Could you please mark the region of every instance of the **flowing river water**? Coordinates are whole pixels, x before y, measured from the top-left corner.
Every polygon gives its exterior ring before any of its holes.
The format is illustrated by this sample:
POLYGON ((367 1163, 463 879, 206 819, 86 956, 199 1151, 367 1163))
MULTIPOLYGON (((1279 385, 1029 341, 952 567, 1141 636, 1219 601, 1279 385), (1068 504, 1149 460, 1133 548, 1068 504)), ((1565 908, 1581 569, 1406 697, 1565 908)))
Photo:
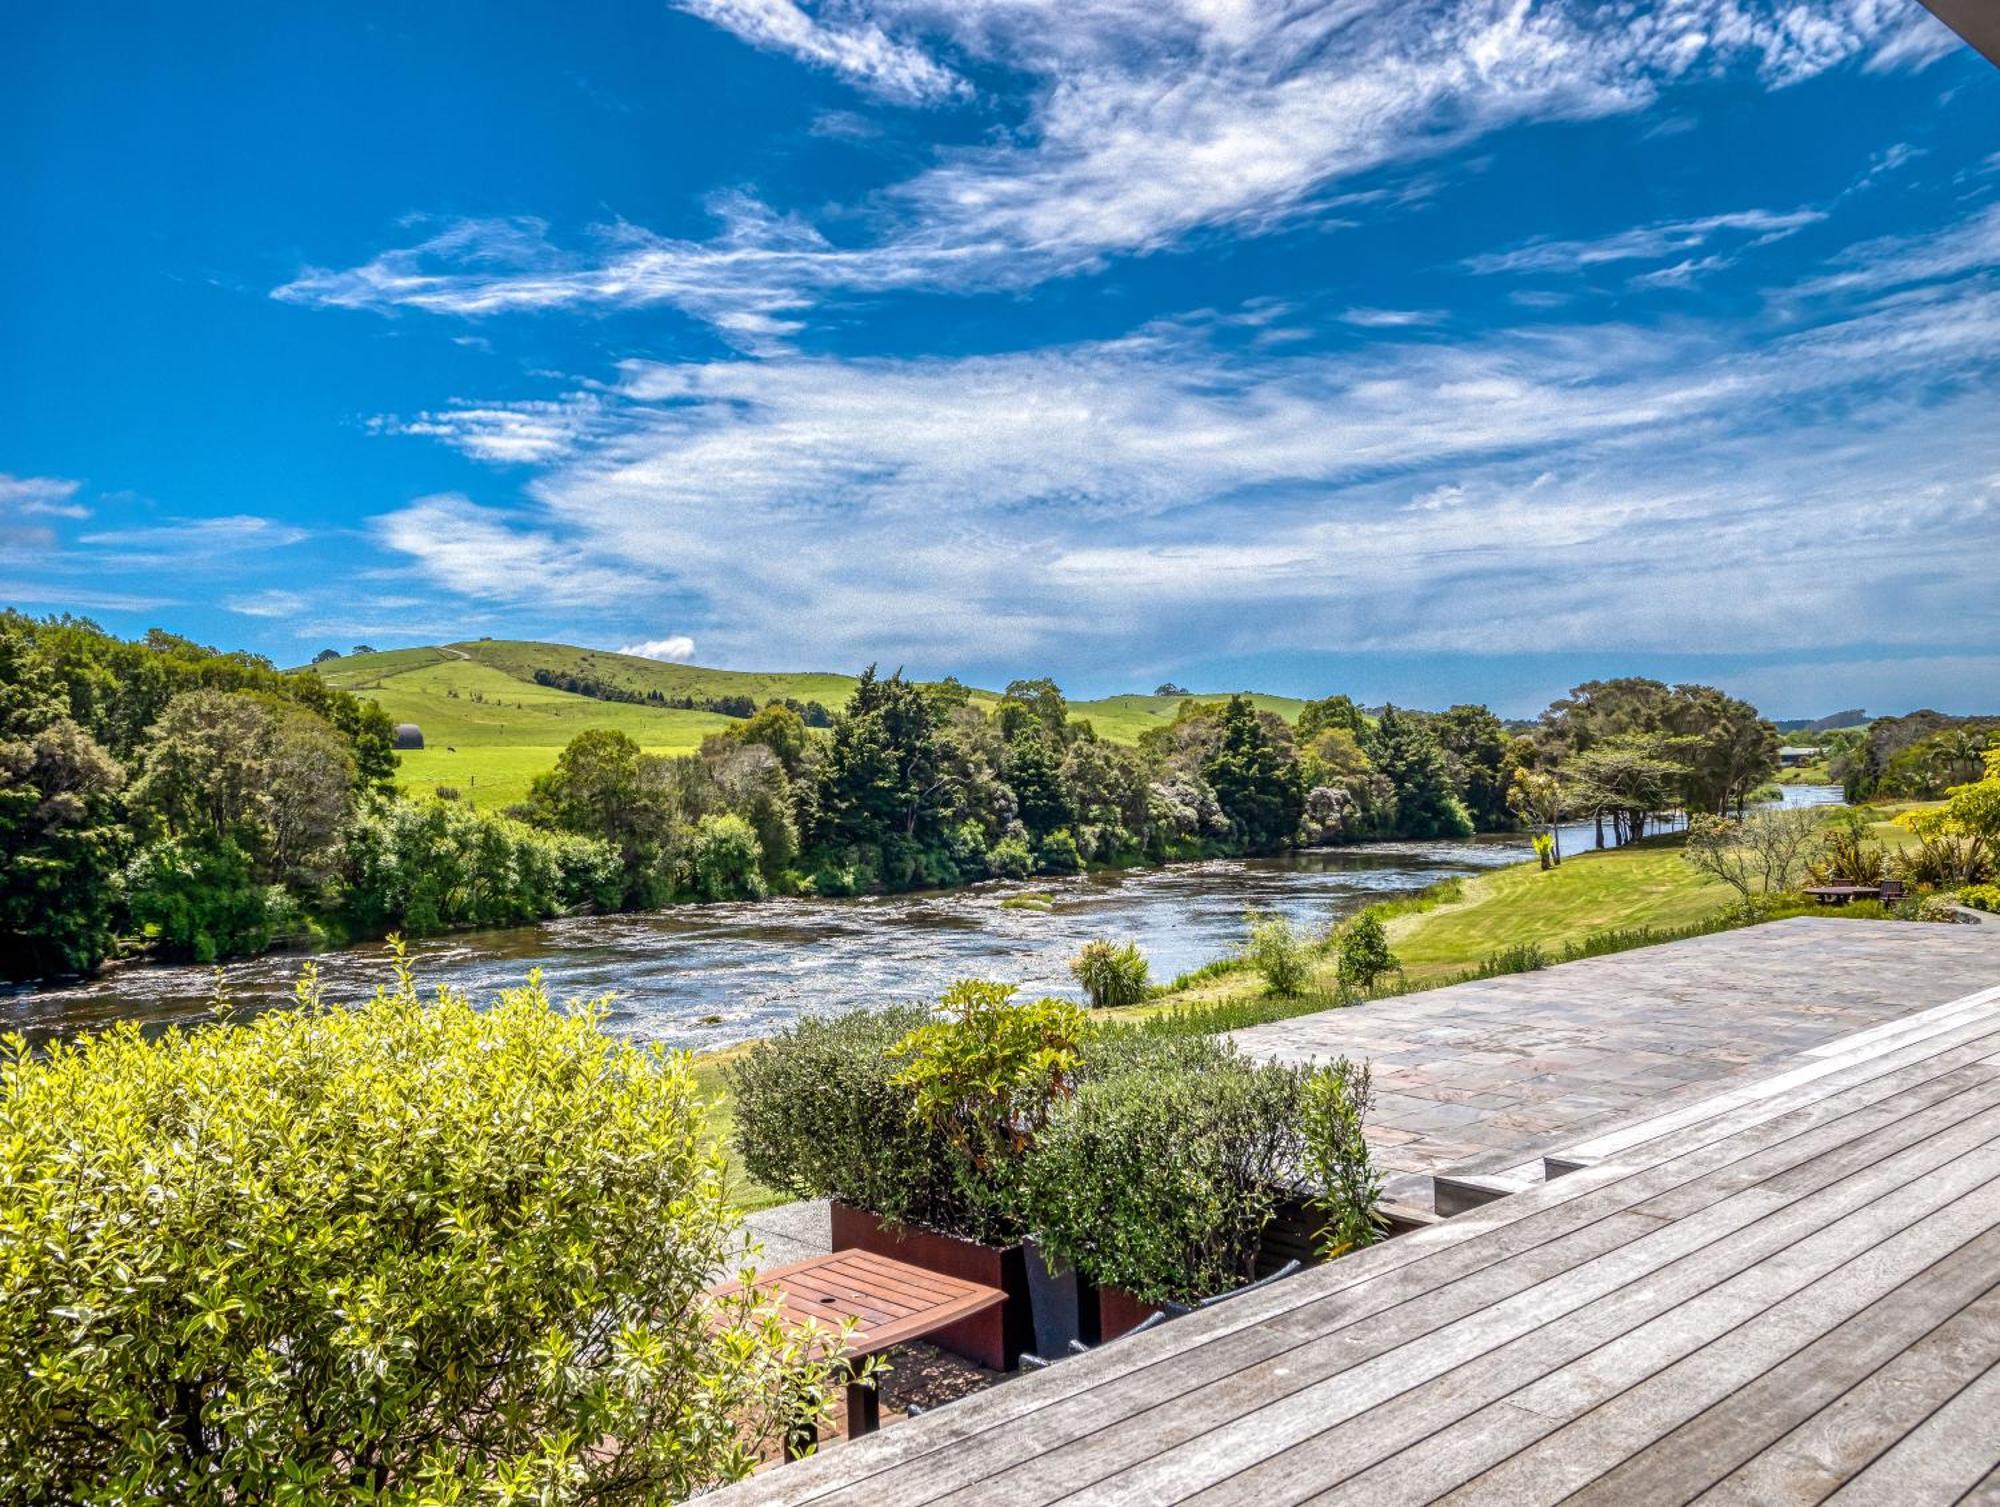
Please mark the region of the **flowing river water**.
MULTIPOLYGON (((1528 838, 1516 834, 1461 842, 1382 843, 1296 852, 1272 859, 1223 860, 888 897, 679 906, 644 914, 569 918, 520 928, 454 934, 411 944, 418 980, 488 997, 539 967, 557 999, 611 996, 613 1026, 670 1045, 710 1050, 766 1034, 800 1014, 934 996, 955 978, 974 976, 1017 982, 1029 993, 1078 994, 1065 964, 1083 942, 1096 937, 1138 943, 1159 982, 1223 956, 1241 941, 1245 910, 1275 910, 1314 930, 1383 898, 1415 892, 1440 879, 1521 861, 1529 855, 1528 838), (1045 910, 1003 904, 1028 893, 1049 896, 1045 910)), ((217 986, 214 968, 139 965, 113 969, 89 982, 0 995, 0 1026, 43 1041, 132 1017, 153 1025, 205 1018, 217 986)), ((220 977, 230 999, 246 1006, 282 1001, 307 954, 281 953, 226 965, 220 977)), ((390 977, 386 947, 368 944, 316 955, 329 999, 355 999, 390 977)), ((1821 804, 1839 792, 1788 786, 1787 804, 1821 804)), ((1588 826, 1564 829, 1564 852, 1574 854, 1592 845, 1588 826)))

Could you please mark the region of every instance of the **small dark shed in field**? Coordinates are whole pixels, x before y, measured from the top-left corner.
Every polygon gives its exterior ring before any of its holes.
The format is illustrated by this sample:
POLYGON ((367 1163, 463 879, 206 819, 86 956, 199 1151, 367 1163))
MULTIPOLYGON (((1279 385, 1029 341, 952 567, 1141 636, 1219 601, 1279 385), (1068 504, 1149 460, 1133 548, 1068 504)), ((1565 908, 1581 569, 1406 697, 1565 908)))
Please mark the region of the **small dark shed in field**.
POLYGON ((396 750, 420 750, 424 748, 424 739, 420 726, 412 723, 400 723, 395 726, 393 744, 396 750))

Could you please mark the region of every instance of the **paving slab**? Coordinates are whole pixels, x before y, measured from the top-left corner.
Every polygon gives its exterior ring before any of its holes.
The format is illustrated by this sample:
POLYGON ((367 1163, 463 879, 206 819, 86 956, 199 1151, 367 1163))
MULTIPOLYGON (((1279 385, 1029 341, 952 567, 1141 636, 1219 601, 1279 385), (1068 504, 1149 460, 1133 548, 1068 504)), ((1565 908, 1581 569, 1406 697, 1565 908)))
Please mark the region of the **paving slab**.
POLYGON ((1552 1144, 1712 1093, 1727 1079, 1761 1076, 1770 1066, 1808 1049, 1961 997, 2000 977, 2000 924, 1954 925, 1805 917, 1675 942, 1293 1019, 1234 1032, 1234 1040, 1253 1057, 1297 1063, 1345 1056, 1378 1064, 1375 1157, 1389 1177, 1389 1197, 1428 1207, 1431 1174, 1446 1169, 1474 1173, 1510 1165, 1552 1144))

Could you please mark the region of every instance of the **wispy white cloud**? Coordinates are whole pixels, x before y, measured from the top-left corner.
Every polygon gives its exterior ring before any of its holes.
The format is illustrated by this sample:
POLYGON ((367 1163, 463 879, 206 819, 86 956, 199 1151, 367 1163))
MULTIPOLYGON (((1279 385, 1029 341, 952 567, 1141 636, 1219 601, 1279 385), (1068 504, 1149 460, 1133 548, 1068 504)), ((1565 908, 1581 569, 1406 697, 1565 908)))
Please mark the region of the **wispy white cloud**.
POLYGON ((686 634, 675 634, 663 638, 626 645, 618 649, 618 653, 669 662, 684 662, 692 659, 695 653, 695 640, 686 634))
POLYGON ((1444 322, 1448 315, 1442 310, 1389 309, 1356 307, 1345 310, 1339 317, 1342 322, 1359 328, 1376 329, 1388 329, 1436 325, 1444 322))
POLYGON ((980 357, 626 362, 569 445, 531 482, 525 517, 434 500, 380 522, 385 537, 442 586, 490 601, 522 600, 542 582, 578 601, 693 596, 689 622, 710 654, 771 659, 1031 660, 1058 643, 1120 652, 1167 637, 1214 653, 1279 648, 1680 650, 1921 642, 1941 630, 1973 650, 2000 643, 2000 467, 1963 437, 1981 424, 2000 359, 2000 293, 1936 247, 1898 241, 1842 263, 1889 286, 1801 324, 1734 325, 1541 325, 1454 340, 1385 337, 1357 351, 1291 351, 1221 338, 1222 320, 1164 323, 1122 340, 980 357), (1912 282, 1916 267, 1961 269, 1912 282))
POLYGON ((788 0, 674 0, 678 7, 729 31, 755 47, 784 53, 839 74, 871 92, 895 99, 927 103, 962 92, 966 86, 953 73, 914 44, 892 40, 882 27, 849 7, 821 6, 814 11, 788 0))
POLYGON ((422 497, 406 507, 373 520, 374 533, 390 550, 421 563, 423 574, 440 587, 467 597, 500 603, 543 603, 561 606, 584 606, 615 598, 621 584, 631 581, 630 573, 606 574, 584 546, 558 540, 548 530, 523 526, 518 518, 502 510, 480 506, 461 494, 447 493, 422 497))
POLYGON ((780 350, 805 310, 833 295, 906 288, 1017 288, 1092 267, 1108 256, 1163 250, 1205 226, 1255 233, 1286 223, 1362 173, 1438 156, 1521 121, 1582 120, 1643 109, 1679 82, 1748 67, 1777 89, 1899 38, 1907 14, 1899 0, 1817 0, 1783 4, 1696 0, 1649 8, 1492 0, 1268 6, 1170 0, 1079 6, 1067 0, 878 0, 809 12, 787 0, 700 0, 689 7, 751 40, 867 80, 904 79, 917 93, 938 48, 1030 82, 1024 123, 985 145, 941 149, 927 168, 877 196, 865 239, 835 247, 812 224, 737 194, 714 203, 723 230, 708 241, 664 237, 624 223, 597 228, 582 248, 560 245, 537 220, 462 220, 349 269, 308 268, 275 296, 307 303, 478 316, 507 310, 675 304, 748 350, 780 350))
POLYGON ((1713 255, 1694 260, 1683 255, 1703 248, 1722 236, 1750 248, 1770 244, 1828 218, 1822 210, 1803 208, 1783 212, 1758 209, 1656 223, 1589 240, 1539 240, 1501 251, 1469 257, 1464 265, 1474 273, 1571 273, 1602 264, 1683 257, 1672 279, 1657 273, 1648 275, 1656 282, 1684 282, 1696 273, 1725 266, 1732 259, 1713 255))
POLYGON ((232 613, 259 619, 280 619, 297 617, 310 606, 308 597, 294 591, 272 588, 255 592, 233 595, 224 599, 223 604, 232 613))
POLYGON ((20 517, 44 517, 78 520, 90 517, 91 509, 77 501, 82 484, 74 480, 50 477, 23 477, 0 472, 0 514, 11 513, 20 517))

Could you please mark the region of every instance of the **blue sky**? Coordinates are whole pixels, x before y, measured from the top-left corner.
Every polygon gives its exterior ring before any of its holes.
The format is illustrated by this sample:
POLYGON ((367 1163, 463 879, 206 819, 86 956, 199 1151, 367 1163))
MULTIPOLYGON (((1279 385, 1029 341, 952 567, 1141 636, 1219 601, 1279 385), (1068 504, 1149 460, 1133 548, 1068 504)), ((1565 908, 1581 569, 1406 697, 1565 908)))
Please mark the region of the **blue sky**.
POLYGON ((320 647, 535 635, 741 668, 853 668, 872 660, 989 683, 1045 670, 1081 696, 1179 682, 1531 711, 1578 678, 1629 671, 1723 683, 1778 714, 2000 705, 2000 75, 1909 0, 1547 4, 1244 0, 569 1, 491 5, 9 7, 0 44, 0 604, 88 613, 121 632, 156 624, 296 663, 320 647))

